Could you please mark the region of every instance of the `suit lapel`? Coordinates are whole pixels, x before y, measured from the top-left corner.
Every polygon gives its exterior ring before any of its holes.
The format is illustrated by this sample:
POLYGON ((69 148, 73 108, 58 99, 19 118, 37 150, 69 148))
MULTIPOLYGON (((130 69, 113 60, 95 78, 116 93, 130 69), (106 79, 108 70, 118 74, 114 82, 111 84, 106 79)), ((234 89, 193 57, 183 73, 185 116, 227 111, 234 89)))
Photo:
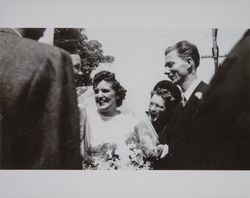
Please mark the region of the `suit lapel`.
POLYGON ((202 81, 201 81, 195 89, 187 102, 185 106, 185 109, 189 107, 199 103, 201 101, 203 93, 204 93, 207 87, 207 84, 202 81))

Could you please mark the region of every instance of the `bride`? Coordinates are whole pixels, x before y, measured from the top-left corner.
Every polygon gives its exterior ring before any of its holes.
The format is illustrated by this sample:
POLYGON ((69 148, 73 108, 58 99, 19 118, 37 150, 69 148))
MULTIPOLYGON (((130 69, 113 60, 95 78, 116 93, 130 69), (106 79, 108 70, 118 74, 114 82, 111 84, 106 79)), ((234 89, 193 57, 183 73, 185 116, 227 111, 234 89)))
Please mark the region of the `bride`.
POLYGON ((134 116, 120 112, 117 107, 121 106, 123 100, 125 99, 126 91, 115 78, 115 74, 108 71, 101 71, 94 76, 93 83, 93 88, 94 90, 97 109, 81 109, 81 152, 83 159, 83 169, 100 169, 104 170, 113 169, 150 169, 152 168, 150 159, 157 159, 161 157, 162 153, 166 153, 166 148, 158 144, 158 135, 150 125, 143 121, 138 122, 134 116))

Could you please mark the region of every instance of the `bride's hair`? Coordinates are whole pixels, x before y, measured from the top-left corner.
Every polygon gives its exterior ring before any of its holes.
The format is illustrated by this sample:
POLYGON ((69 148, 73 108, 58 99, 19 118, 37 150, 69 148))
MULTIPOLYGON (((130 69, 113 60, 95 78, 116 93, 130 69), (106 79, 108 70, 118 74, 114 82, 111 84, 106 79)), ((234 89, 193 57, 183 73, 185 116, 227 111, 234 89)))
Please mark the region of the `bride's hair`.
POLYGON ((117 107, 121 106, 122 103, 125 98, 127 90, 121 86, 119 82, 116 80, 115 75, 115 74, 109 71, 104 70, 95 74, 95 75, 92 82, 94 89, 102 80, 113 83, 112 84, 112 87, 116 94, 116 96, 118 96, 116 101, 117 105, 117 107))

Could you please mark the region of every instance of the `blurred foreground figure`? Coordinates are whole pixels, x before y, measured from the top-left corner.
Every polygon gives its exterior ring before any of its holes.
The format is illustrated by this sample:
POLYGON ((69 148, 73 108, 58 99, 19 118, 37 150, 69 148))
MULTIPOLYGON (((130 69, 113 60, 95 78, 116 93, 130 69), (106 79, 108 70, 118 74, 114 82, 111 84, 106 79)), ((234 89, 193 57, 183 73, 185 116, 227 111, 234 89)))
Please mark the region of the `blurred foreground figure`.
POLYGON ((250 124, 249 99, 250 91, 249 87, 250 51, 250 31, 248 30, 244 36, 232 50, 213 78, 209 88, 204 97, 204 104, 202 105, 196 121, 193 125, 194 131, 193 135, 202 142, 198 145, 197 144, 191 154, 194 158, 196 166, 192 168, 201 169, 222 169, 231 170, 235 169, 246 170, 250 170, 250 124))
POLYGON ((81 169, 79 147, 80 143, 79 128, 79 120, 76 95, 73 80, 72 62, 70 56, 64 51, 54 47, 36 42, 43 34, 45 29, 37 28, 21 28, 17 29, 0 29, 0 168, 5 169, 81 169))

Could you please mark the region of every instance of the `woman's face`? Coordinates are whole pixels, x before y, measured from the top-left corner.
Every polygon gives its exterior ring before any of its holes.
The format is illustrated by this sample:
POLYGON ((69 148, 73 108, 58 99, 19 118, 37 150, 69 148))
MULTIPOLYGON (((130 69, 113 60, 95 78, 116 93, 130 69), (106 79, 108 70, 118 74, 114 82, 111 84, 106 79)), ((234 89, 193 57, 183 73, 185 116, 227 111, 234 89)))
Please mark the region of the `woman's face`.
POLYGON ((166 110, 165 103, 164 99, 160 96, 156 94, 154 94, 151 98, 149 106, 149 112, 151 119, 151 121, 156 122, 154 121, 158 120, 165 110, 166 110))
POLYGON ((98 110, 102 113, 107 113, 107 112, 111 113, 116 110, 117 107, 116 100, 117 99, 116 94, 112 87, 112 83, 104 80, 101 80, 94 89, 95 94, 95 98, 98 110))

